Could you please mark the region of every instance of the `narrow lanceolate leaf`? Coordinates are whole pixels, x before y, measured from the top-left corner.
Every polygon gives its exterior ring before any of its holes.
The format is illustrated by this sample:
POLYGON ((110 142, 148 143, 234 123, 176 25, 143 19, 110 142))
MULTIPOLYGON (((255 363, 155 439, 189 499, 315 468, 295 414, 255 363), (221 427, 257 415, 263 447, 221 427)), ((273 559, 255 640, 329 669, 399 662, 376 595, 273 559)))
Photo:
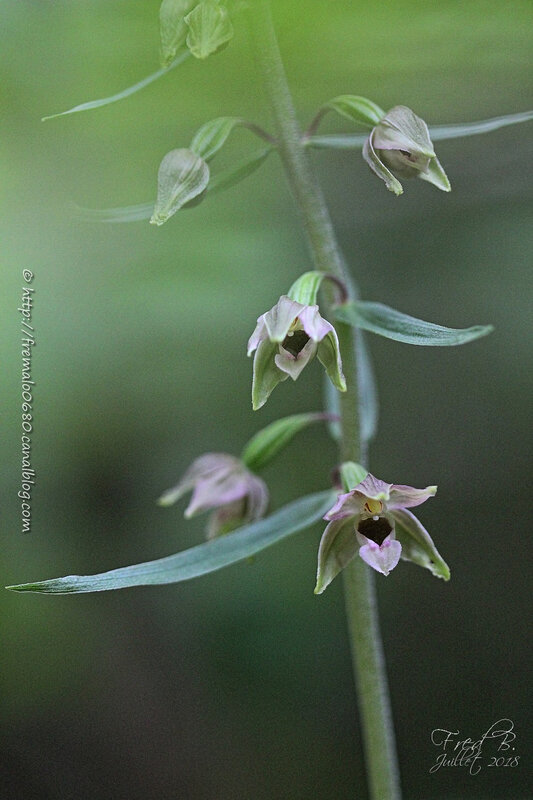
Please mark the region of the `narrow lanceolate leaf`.
POLYGON ((158 176, 158 195, 154 211, 150 222, 159 226, 163 224, 184 205, 200 195, 207 187, 209 180, 209 168, 203 159, 188 149, 176 149, 168 153, 163 159, 160 166, 158 176))
MULTIPOLYGON (((430 137, 433 142, 484 134, 509 126, 526 122, 533 120, 533 110, 474 122, 429 126, 430 137)), ((331 135, 313 136, 306 140, 307 146, 326 149, 361 149, 367 138, 367 134, 329 134, 331 135)))
POLYGON ((96 100, 83 103, 65 111, 43 117, 42 121, 79 112, 90 110, 105 106, 119 101, 126 98, 139 91, 166 74, 184 61, 190 54, 188 50, 184 50, 167 68, 162 68, 148 76, 132 86, 114 95, 96 100))
MULTIPOLYGON (((87 222, 118 223, 125 223, 148 220, 152 217, 155 203, 153 201, 130 206, 99 209, 93 209, 74 206, 74 214, 77 218, 87 222)), ((232 167, 227 168, 211 178, 209 183, 205 190, 206 194, 212 195, 227 189, 241 181, 258 169, 273 149, 269 147, 253 154, 232 167)))
POLYGON ((452 346, 466 343, 489 334, 493 330, 492 326, 476 326, 465 329, 455 329, 445 327, 409 316, 380 303, 356 301, 339 307, 335 311, 336 318, 343 322, 400 342, 416 345, 429 346, 452 346))
POLYGON ((72 576, 7 587, 17 591, 62 594, 112 590, 135 586, 177 583, 212 572, 234 563, 244 560, 288 536, 311 526, 324 515, 333 502, 334 492, 326 491, 304 497, 287 505, 267 518, 243 527, 235 532, 167 557, 90 576, 72 576))
POLYGON ((189 30, 186 41, 187 46, 193 55, 199 59, 204 59, 221 48, 229 42, 233 36, 233 29, 227 9, 214 0, 204 0, 199 4, 184 18, 189 30))
POLYGON ((161 62, 162 66, 168 66, 175 57, 178 50, 184 45, 188 31, 184 18, 191 10, 195 4, 195 0, 163 0, 160 7, 159 16, 160 24, 161 62))
POLYGON ((379 406, 377 388, 372 362, 364 334, 361 329, 355 329, 355 344, 358 367, 359 414, 361 440, 365 444, 371 441, 376 436, 379 418, 379 406))
POLYGON ((244 120, 236 117, 220 117, 209 122, 202 126, 195 135, 190 145, 190 149, 207 161, 215 155, 222 147, 235 127, 242 124, 244 120))
POLYGON ((241 458, 248 468, 254 472, 262 468, 282 449, 287 446, 295 435, 311 424, 329 420, 331 415, 321 413, 303 413, 290 416, 277 420, 258 432, 252 437, 243 450, 241 458))
POLYGON ((352 95, 342 95, 334 98, 327 103, 324 108, 331 110, 355 123, 371 128, 378 123, 384 117, 386 112, 374 103, 366 98, 352 95))
POLYGON ((396 537, 402 546, 401 558, 406 561, 410 561, 430 570, 432 574, 445 580, 450 580, 450 569, 438 551, 430 535, 417 518, 407 509, 401 509, 392 512, 395 522, 396 537))
POLYGON ((263 163, 272 151, 273 147, 266 147, 259 151, 244 159, 235 165, 224 170, 213 177, 207 189, 208 193, 213 194, 227 189, 239 183, 258 169, 263 163))
POLYGON ((94 209, 74 206, 74 215, 79 219, 86 222, 121 223, 127 223, 151 219, 154 209, 154 201, 131 206, 99 209, 94 209))

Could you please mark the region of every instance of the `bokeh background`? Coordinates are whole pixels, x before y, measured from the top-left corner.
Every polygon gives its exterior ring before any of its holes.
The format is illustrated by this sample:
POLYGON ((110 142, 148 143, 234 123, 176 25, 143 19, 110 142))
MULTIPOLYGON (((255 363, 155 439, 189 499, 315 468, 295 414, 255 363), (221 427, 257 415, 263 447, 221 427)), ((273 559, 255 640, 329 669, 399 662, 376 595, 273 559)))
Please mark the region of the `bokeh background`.
MULTIPOLYGON (((186 145, 200 124, 219 115, 236 115, 271 124, 242 20, 229 48, 202 63, 192 59, 139 94, 107 108, 41 123, 39 117, 122 89, 158 68, 158 1, 3 0, 2 7, 3 183, 2 398, 2 585, 75 573, 90 573, 169 554, 203 540, 203 520, 183 521, 182 506, 162 510, 154 502, 198 454, 211 450, 238 452, 254 430, 283 414, 320 408, 320 371, 314 363, 296 384, 280 386, 264 409, 253 415, 249 399, 251 367, 243 348, 256 320, 310 263, 294 207, 275 155, 248 181, 177 216, 159 230, 143 221, 127 225, 88 224, 73 217, 71 203, 97 208, 135 204, 154 198, 158 162, 169 149, 186 145), (20 534, 20 297, 24 267, 35 272, 33 376, 36 382, 33 463, 37 471, 31 535, 20 534)), ((531 243, 531 123, 482 136, 440 143, 438 152, 454 187, 448 196, 417 180, 397 199, 372 175, 357 152, 317 152, 313 158, 346 256, 366 297, 450 326, 494 323, 492 337, 455 349, 414 348, 369 336, 382 403, 379 435, 371 448, 372 472, 392 482, 439 485, 439 495, 419 512, 453 571, 449 585, 408 564, 377 584, 406 798, 524 798, 528 795, 528 531, 526 457, 530 371, 527 366, 527 318, 531 243), (502 716, 515 722, 518 768, 483 769, 476 777, 452 767, 428 774, 436 755, 429 733, 439 726, 476 738, 502 716)), ((253 564, 238 565, 191 583, 75 597, 1 594, 1 785, 4 798, 47 799, 296 800, 367 798, 339 580, 319 599, 312 594, 320 525, 261 554, 253 564)), ((432 124, 472 121, 531 108, 531 4, 524 1, 292 2, 273 3, 281 46, 302 122, 336 93, 364 94, 386 108, 406 103, 432 124)), ((328 485, 336 450, 319 428, 304 433, 264 472, 275 506, 328 485)), ((247 132, 237 132, 214 164, 227 165, 256 147, 247 132)), ((350 130, 332 118, 323 132, 350 130)))

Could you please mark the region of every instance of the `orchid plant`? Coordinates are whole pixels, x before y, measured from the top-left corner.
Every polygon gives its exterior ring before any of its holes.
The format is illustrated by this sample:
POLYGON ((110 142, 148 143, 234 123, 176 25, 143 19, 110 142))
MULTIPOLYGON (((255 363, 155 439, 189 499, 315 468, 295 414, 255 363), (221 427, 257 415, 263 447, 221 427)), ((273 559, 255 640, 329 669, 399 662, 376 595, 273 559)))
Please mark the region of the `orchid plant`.
MULTIPOLYGON (((62 114, 85 111, 115 102, 141 89, 190 57, 202 60, 223 50, 240 30, 243 16, 247 15, 265 95, 271 104, 275 126, 273 134, 242 118, 219 117, 204 124, 186 147, 181 141, 160 160, 156 202, 98 212, 100 219, 126 221, 148 219, 157 226, 165 225, 176 213, 250 176, 274 150, 281 158, 302 219, 310 253, 310 268, 260 316, 247 344, 248 356, 253 355, 252 405, 255 412, 265 405, 273 389, 287 380, 308 380, 303 369, 316 356, 323 367, 330 387, 328 409, 286 416, 260 429, 238 455, 214 452, 198 456, 175 487, 165 492, 157 502, 167 507, 192 491, 185 518, 210 510, 206 542, 165 558, 89 576, 71 576, 9 587, 18 591, 61 594, 108 590, 140 585, 173 583, 207 573, 250 556, 323 518, 327 523, 319 545, 315 593, 320 595, 342 571, 358 691, 371 797, 387 800, 401 796, 374 591, 374 576, 387 577, 404 559, 447 581, 451 573, 427 531, 411 510, 435 495, 436 485, 421 489, 387 482, 367 472, 367 445, 376 433, 375 393, 364 331, 414 346, 456 346, 484 336, 492 330, 486 325, 457 330, 417 319, 375 301, 361 299, 339 249, 328 212, 309 159, 309 148, 360 148, 367 165, 396 196, 403 193, 402 181, 417 177, 448 193, 451 185, 435 153, 432 139, 479 133, 531 118, 531 114, 458 126, 430 127, 410 109, 400 104, 386 112, 373 101, 358 95, 341 95, 323 104, 304 132, 300 130, 278 46, 268 0, 252 0, 244 4, 227 0, 163 0, 160 7, 161 69, 118 95, 82 104, 62 114), (304 427, 324 422, 339 445, 339 464, 335 464, 333 486, 294 501, 268 515, 269 491, 259 473, 304 427), (236 127, 242 127, 261 140, 261 148, 228 170, 213 173, 210 164, 236 127), (317 131, 323 116, 332 111, 360 130, 343 136, 318 136, 317 131)), ((384 189, 376 180, 375 192, 384 189)))

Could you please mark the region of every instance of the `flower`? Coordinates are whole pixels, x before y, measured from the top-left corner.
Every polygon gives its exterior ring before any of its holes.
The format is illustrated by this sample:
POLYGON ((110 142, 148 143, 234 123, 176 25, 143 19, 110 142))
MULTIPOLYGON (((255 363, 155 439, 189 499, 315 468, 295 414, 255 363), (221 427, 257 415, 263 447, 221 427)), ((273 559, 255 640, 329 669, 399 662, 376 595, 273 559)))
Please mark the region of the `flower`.
POLYGON ((334 327, 320 315, 318 305, 305 305, 293 300, 289 296, 283 295, 272 309, 258 318, 256 327, 248 343, 248 357, 254 352, 252 398, 254 411, 262 407, 277 384, 290 376, 293 380, 297 379, 303 369, 316 354, 323 365, 332 383, 341 391, 346 390, 337 335, 334 327))
MULTIPOLYGON (((359 556, 375 570, 386 575, 399 563, 400 555, 413 561, 408 542, 406 546, 407 552, 402 554, 402 544, 396 538, 396 525, 402 529, 402 534, 415 539, 428 552, 433 556, 434 546, 427 532, 408 509, 421 504, 436 493, 436 486, 419 489, 408 486, 385 483, 368 473, 365 478, 347 493, 339 495, 336 503, 323 518, 329 521, 319 545, 317 581, 315 593, 320 594, 356 554, 359 547, 359 556)), ((422 563, 419 557, 416 563, 422 563)))
POLYGON ((176 486, 168 490, 159 498, 158 503, 165 506, 171 505, 186 493, 192 489, 192 496, 189 504, 184 513, 185 518, 190 518, 209 509, 216 509, 210 517, 207 527, 207 539, 225 534, 242 525, 260 518, 264 515, 268 504, 268 491, 265 482, 248 470, 240 459, 225 453, 208 453, 201 456, 194 461, 176 486))
POLYGON ((396 106, 389 111, 372 130, 363 147, 363 156, 371 168, 385 183, 388 189, 398 195, 403 194, 403 187, 393 174, 403 178, 418 177, 433 184, 442 191, 450 191, 450 184, 442 167, 435 154, 426 123, 405 106, 396 106))

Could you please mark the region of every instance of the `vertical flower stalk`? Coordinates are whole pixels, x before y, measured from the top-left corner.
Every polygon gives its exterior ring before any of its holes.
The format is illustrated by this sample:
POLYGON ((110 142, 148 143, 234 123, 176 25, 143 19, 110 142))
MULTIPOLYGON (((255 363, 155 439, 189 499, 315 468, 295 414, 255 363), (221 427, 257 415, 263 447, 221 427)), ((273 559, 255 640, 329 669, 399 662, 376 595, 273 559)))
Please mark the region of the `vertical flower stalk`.
MULTIPOLYGON (((375 594, 373 575, 361 559, 355 559, 343 570, 347 618, 352 650, 352 659, 358 695, 370 792, 372 800, 397 800, 400 796, 397 760, 375 594)), ((277 131, 280 152, 287 176, 308 240, 315 268, 334 275, 349 286, 350 280, 346 274, 329 215, 319 186, 314 177, 301 137, 274 29, 268 0, 254 0, 249 7, 249 18, 254 48, 266 93, 269 98, 277 131)), ((357 367, 353 332, 340 322, 336 327, 342 356, 347 391, 340 395, 341 425, 341 460, 361 461, 357 367)))

